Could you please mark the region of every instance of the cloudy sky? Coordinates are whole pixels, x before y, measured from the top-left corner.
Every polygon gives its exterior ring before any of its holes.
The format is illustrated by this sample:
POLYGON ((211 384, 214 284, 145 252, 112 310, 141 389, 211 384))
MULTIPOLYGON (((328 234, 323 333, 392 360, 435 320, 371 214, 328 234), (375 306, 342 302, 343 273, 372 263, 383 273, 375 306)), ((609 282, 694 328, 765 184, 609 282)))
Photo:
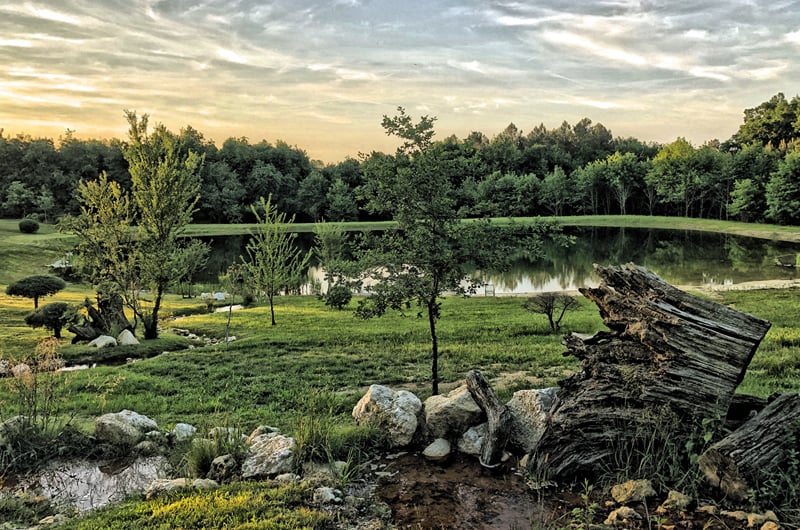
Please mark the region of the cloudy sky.
POLYGON ((588 117, 607 126, 614 135, 664 142, 683 136, 698 145, 712 138, 727 139, 737 130, 745 110, 782 91, 790 98, 800 92, 800 1, 719 0, 549 0, 525 1, 277 0, 0 0, 0 125, 8 136, 24 133, 56 138, 69 128, 82 138, 125 137, 124 109, 136 110, 176 131, 189 124, 219 144, 230 136, 275 142, 278 138, 307 151, 310 157, 332 163, 365 151, 393 149, 396 144, 384 136, 380 117, 403 105, 411 115, 436 115, 438 138, 453 134, 463 137, 475 129, 493 137, 513 121, 525 134, 541 122, 549 128, 588 117))

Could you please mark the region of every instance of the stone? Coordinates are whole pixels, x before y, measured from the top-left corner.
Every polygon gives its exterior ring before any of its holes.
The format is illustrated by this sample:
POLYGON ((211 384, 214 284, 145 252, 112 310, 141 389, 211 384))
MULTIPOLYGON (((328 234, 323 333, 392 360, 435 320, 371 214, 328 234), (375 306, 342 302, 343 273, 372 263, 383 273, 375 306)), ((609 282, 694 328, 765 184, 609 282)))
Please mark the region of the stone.
POLYGON ((667 499, 658 507, 663 511, 669 511, 682 512, 687 510, 692 501, 691 497, 678 491, 672 490, 668 494, 667 499))
POLYGON ((38 524, 42 526, 55 525, 60 524, 66 521, 67 519, 66 515, 62 514, 53 514, 55 515, 48 516, 40 520, 38 524))
POLYGON ((117 340, 113 337, 106 335, 101 335, 88 343, 88 346, 92 346, 98 348, 113 347, 117 346, 117 340))
POLYGON ((769 521, 765 522, 760 528, 760 530, 780 530, 780 525, 774 521, 769 521))
POLYGON ((330 487, 319 487, 314 492, 313 497, 313 501, 318 504, 322 504, 341 503, 342 501, 341 497, 342 493, 338 490, 330 487))
POLYGON ((186 478, 178 478, 176 479, 157 479, 152 482, 145 491, 145 495, 148 500, 161 495, 170 493, 189 487, 189 480, 186 478))
POLYGON ((299 481, 301 477, 294 473, 283 473, 277 476, 273 479, 277 482, 284 483, 290 483, 299 481))
POLYGON ((621 484, 616 485, 611 488, 611 494, 614 500, 620 504, 624 504, 644 501, 647 497, 654 496, 656 493, 649 480, 631 480, 621 484))
POLYGON ((623 524, 641 519, 641 515, 631 508, 626 506, 623 506, 611 512, 604 522, 604 525, 611 526, 619 524, 623 524))
POLYGON ((275 433, 270 433, 255 438, 252 444, 248 449, 247 455, 242 465, 242 477, 246 479, 258 477, 272 477, 284 473, 291 472, 295 466, 295 454, 296 442, 294 438, 275 433))
POLYGON ((6 359, 0 359, 0 377, 5 377, 9 375, 10 375, 10 368, 11 370, 10 362, 6 359))
POLYGON ((125 329, 121 331, 116 340, 119 345, 137 345, 141 343, 138 340, 130 330, 125 329))
POLYGON ((213 490, 219 488, 220 484, 215 480, 198 478, 192 482, 192 487, 199 490, 213 490))
POLYGON ((488 427, 488 423, 484 423, 467 430, 459 439, 457 443, 457 447, 460 452, 473 456, 478 457, 481 455, 481 447, 488 427))
POLYGON ((388 447, 403 447, 410 444, 418 426, 418 416, 422 408, 422 402, 412 393, 404 390, 394 391, 382 385, 371 385, 366 393, 354 407, 352 415, 358 425, 372 425, 385 431, 388 447))
POLYGON ((98 441, 105 442, 115 445, 133 447, 144 438, 145 434, 158 429, 156 422, 149 418, 129 410, 124 410, 118 413, 111 413, 105 414, 95 419, 95 436, 98 441))
POLYGON ((227 482, 236 476, 238 465, 234 456, 230 454, 217 456, 212 461, 206 477, 220 483, 227 482))
POLYGON ((442 438, 457 439, 471 427, 485 420, 485 415, 473 398, 466 385, 462 385, 445 395, 434 395, 427 399, 424 404, 425 420, 429 433, 435 438, 442 438))
POLYGON ((196 436, 197 432, 197 428, 192 425, 185 423, 177 423, 173 428, 171 432, 173 435, 176 442, 183 442, 188 441, 192 439, 196 436))
POLYGON ((279 433, 280 431, 279 429, 271 426, 261 425, 254 429, 251 433, 245 440, 246 445, 252 445, 253 440, 259 436, 264 434, 275 433, 279 433))
POLYGON ((11 372, 12 376, 16 378, 20 378, 31 373, 32 371, 29 365, 25 363, 19 363, 11 368, 11 372))
POLYGON ((717 507, 713 505, 704 505, 699 507, 698 506, 697 511, 701 513, 705 513, 711 515, 716 515, 718 511, 717 507))
POLYGON ((521 390, 514 393, 511 400, 506 404, 512 414, 511 429, 509 440, 509 444, 524 453, 529 453, 535 450, 544 432, 550 417, 550 411, 555 403, 558 387, 530 390, 521 390))
POLYGON ((451 450, 450 444, 446 439, 438 438, 423 450, 423 454, 429 461, 440 462, 445 460, 450 456, 451 450))

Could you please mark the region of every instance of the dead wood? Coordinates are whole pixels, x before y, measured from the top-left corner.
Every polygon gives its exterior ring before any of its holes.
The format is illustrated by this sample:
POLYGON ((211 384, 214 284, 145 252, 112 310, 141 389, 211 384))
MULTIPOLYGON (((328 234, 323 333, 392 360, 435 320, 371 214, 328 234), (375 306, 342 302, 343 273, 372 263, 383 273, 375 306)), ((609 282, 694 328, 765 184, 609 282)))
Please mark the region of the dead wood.
POLYGON ((588 338, 575 335, 565 337, 566 355, 573 355, 581 360, 581 368, 575 375, 562 382, 548 427, 538 446, 533 465, 556 478, 596 475, 605 467, 613 466, 615 456, 636 451, 642 435, 666 429, 679 441, 690 434, 703 419, 725 419, 735 390, 769 326, 769 322, 678 290, 644 268, 630 264, 616 267, 594 267, 602 282, 596 289, 581 289, 582 294, 597 304, 608 330, 588 338))
POLYGON ((467 387, 476 403, 486 414, 488 421, 487 431, 481 446, 480 464, 488 468, 496 467, 501 463, 504 451, 510 435, 511 425, 511 413, 507 406, 501 402, 487 381, 478 370, 471 370, 466 377, 467 387))
POLYGON ((729 435, 713 445, 700 457, 699 466, 709 481, 733 499, 741 501, 747 499, 751 489, 756 489, 758 483, 785 471, 790 451, 798 451, 799 420, 800 414, 800 394, 783 394, 778 397, 759 413, 729 435))

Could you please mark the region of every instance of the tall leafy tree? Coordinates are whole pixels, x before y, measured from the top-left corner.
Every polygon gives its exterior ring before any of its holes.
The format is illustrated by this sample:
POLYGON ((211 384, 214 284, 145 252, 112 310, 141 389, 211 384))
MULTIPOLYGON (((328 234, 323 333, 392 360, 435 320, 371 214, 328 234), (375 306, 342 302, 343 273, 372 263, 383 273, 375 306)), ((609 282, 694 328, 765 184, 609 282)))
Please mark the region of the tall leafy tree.
POLYGON ((266 201, 262 196, 258 203, 251 208, 258 225, 253 231, 251 239, 245 248, 250 260, 244 260, 248 278, 255 292, 266 296, 270 307, 271 325, 276 325, 274 306, 274 297, 284 290, 297 287, 302 283, 302 273, 306 270, 310 256, 310 252, 303 253, 295 244, 297 233, 289 232, 286 225, 294 221, 294 216, 287 220, 287 214, 278 211, 277 206, 273 204, 270 196, 266 201))
POLYGON ((767 218, 779 224, 800 224, 800 151, 795 151, 787 155, 783 161, 779 162, 778 168, 772 175, 766 187, 767 218))

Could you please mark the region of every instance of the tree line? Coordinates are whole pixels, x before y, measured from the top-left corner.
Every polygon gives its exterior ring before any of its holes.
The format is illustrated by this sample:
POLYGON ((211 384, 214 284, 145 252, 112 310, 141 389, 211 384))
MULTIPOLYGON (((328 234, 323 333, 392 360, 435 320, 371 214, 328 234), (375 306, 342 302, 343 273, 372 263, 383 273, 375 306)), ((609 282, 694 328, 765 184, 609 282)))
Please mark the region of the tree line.
MULTIPOLYGON (((682 137, 663 145, 614 136, 606 127, 587 118, 550 129, 541 124, 525 134, 513 124, 491 138, 480 132, 430 142, 429 148, 454 190, 452 206, 460 217, 612 214, 668 215, 790 224, 800 223, 800 95, 789 100, 780 92, 758 106, 744 111, 743 125, 728 139, 695 146, 682 137)), ((395 154, 373 152, 328 165, 310 159, 303 150, 280 141, 252 143, 246 138, 230 138, 218 147, 189 125, 172 136, 181 154, 194 153, 204 161, 199 167, 200 187, 193 222, 228 223, 256 221, 251 207, 258 198, 272 196, 278 210, 301 221, 327 220, 336 221, 387 219, 391 214, 370 209, 367 176, 397 159, 395 154)), ((0 216, 15 218, 33 216, 48 223, 66 214, 79 214, 78 189, 103 173, 124 192, 132 188, 129 162, 124 155, 131 140, 79 140, 70 130, 57 140, 19 136, 7 139, 0 130, 0 216)))

